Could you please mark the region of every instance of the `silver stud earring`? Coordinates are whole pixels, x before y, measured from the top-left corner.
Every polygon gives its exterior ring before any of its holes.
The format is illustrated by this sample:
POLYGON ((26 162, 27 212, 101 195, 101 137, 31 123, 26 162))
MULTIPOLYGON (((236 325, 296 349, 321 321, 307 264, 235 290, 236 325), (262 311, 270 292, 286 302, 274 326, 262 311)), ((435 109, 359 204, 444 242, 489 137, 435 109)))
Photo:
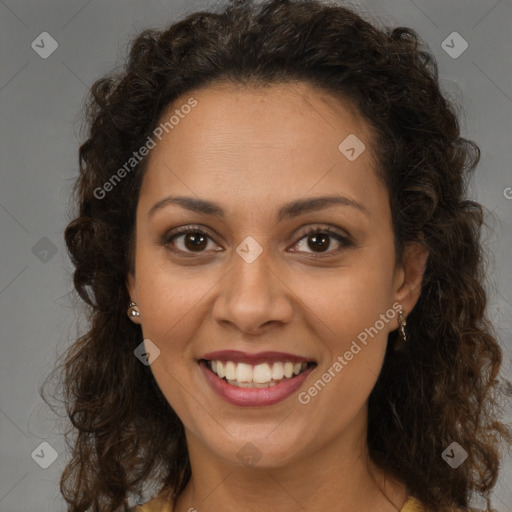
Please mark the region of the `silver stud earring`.
POLYGON ((407 334, 405 329, 407 324, 405 315, 402 309, 401 308, 398 312, 399 330, 400 336, 403 342, 406 343, 407 341, 407 334))
POLYGON ((140 313, 137 304, 133 302, 130 302, 127 312, 128 316, 132 319, 136 318, 140 316, 140 313))

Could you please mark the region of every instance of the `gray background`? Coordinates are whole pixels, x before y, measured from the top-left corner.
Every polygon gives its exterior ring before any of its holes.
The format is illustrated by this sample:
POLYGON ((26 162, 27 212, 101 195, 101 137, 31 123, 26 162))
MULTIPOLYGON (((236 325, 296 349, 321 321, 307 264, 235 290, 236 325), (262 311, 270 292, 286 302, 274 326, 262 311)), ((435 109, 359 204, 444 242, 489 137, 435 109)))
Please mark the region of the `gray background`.
MULTIPOLYGON (((52 367, 57 353, 61 353, 84 325, 71 292, 71 268, 61 235, 66 224, 70 185, 77 172, 80 111, 87 88, 102 75, 121 63, 127 43, 138 31, 151 26, 161 26, 189 12, 216 5, 214 1, 143 0, 46 0, 0 0, 0 149, 1 159, 0 216, 1 255, 0 278, 0 316, 2 356, 0 360, 0 512, 39 512, 65 510, 58 491, 58 480, 66 461, 65 445, 38 395, 38 388, 52 367), (30 45, 46 31, 58 42, 58 48, 45 60, 30 45), (41 443, 48 442, 59 457, 45 470, 34 459, 48 460, 50 449, 41 443)), ((405 25, 416 29, 438 58, 442 86, 448 95, 463 106, 461 123, 463 134, 479 143, 483 156, 470 193, 487 208, 490 229, 485 235, 493 271, 489 274, 490 316, 495 320, 505 356, 504 375, 512 377, 512 286, 510 251, 512 245, 512 175, 509 155, 512 131, 511 51, 512 47, 512 0, 366 0, 354 3, 362 12, 377 16, 390 25, 405 25), (440 45, 455 30, 469 43, 466 51, 454 59, 440 45)), ((495 508, 501 512, 512 511, 512 461, 509 456, 495 492, 495 508)), ((460 41, 447 39, 449 45, 460 51, 460 41)), ((512 421, 509 407, 507 421, 512 421)))

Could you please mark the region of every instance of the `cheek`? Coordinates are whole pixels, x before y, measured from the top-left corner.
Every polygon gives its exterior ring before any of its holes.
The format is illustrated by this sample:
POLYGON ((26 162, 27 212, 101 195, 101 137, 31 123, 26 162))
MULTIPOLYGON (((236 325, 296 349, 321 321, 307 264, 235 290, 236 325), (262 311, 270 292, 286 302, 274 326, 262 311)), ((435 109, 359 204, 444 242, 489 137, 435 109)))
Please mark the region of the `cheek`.
POLYGON ((170 405, 179 413, 180 417, 189 418, 193 417, 188 408, 187 393, 183 390, 190 387, 190 377, 197 370, 191 343, 203 317, 207 296, 213 285, 206 273, 194 275, 181 269, 171 269, 171 264, 167 262, 155 262, 156 257, 142 254, 137 262, 137 298, 141 305, 141 325, 144 339, 150 339, 160 350, 159 357, 152 363, 150 368, 159 387, 170 405))
MULTIPOLYGON (((303 313, 309 329, 319 341, 327 356, 321 370, 319 378, 330 369, 337 376, 333 378, 328 374, 325 379, 332 380, 331 391, 344 403, 351 403, 356 407, 364 402, 374 385, 382 366, 392 319, 395 315, 395 311, 392 307, 393 294, 392 281, 393 257, 386 258, 369 255, 364 256, 359 255, 354 261, 339 269, 333 274, 324 277, 305 275, 296 283, 297 294, 304 306, 303 313)), ((323 396, 327 407, 329 393, 323 396)))
MULTIPOLYGON (((314 380, 310 382, 301 403, 311 399, 310 407, 318 414, 318 420, 321 424, 322 411, 328 411, 334 436, 340 425, 344 425, 353 418, 365 403, 374 387, 383 364, 390 327, 390 319, 385 316, 387 312, 390 318, 395 315, 390 299, 386 282, 381 274, 368 272, 360 273, 347 271, 347 275, 343 274, 336 279, 326 280, 322 289, 316 288, 314 293, 305 293, 300 297, 304 299, 304 315, 307 319, 309 331, 313 334, 325 356, 314 380), (389 321, 381 320, 381 314, 389 321)), ((304 292, 308 289, 304 281, 304 292)))
POLYGON ((187 339, 187 332, 192 332, 197 326, 196 318, 207 298, 217 282, 212 272, 190 268, 184 269, 171 264, 165 257, 152 255, 141 250, 137 263, 137 296, 141 307, 142 323, 144 336, 167 346, 172 339, 179 344, 180 340, 187 339))
POLYGON ((364 329, 374 325, 377 320, 391 307, 393 295, 391 266, 380 264, 371 265, 367 262, 360 259, 360 263, 340 268, 334 273, 322 276, 315 276, 304 274, 298 279, 294 288, 301 301, 305 306, 306 311, 311 311, 312 323, 316 317, 320 324, 329 329, 334 336, 339 334, 341 339, 357 336, 364 329))

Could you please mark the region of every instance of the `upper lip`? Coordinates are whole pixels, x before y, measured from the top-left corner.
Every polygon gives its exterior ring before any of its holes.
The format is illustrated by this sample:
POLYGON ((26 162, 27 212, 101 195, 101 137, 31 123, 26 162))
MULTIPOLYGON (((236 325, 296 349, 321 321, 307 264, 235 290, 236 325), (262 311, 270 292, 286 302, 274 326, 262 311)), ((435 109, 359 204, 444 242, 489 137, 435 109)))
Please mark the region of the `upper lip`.
POLYGON ((230 361, 234 362, 255 365, 263 363, 280 362, 291 362, 295 363, 304 362, 314 362, 314 359, 303 357, 298 355, 287 353, 270 351, 255 353, 248 353, 236 350, 221 350, 204 354, 201 359, 210 360, 230 361))

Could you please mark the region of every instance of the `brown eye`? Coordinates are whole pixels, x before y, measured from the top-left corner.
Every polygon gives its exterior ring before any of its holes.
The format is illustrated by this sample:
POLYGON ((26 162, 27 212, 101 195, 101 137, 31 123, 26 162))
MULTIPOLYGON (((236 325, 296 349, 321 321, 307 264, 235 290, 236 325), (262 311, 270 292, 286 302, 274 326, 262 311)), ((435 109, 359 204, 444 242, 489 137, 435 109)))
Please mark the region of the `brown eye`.
POLYGON ((317 234, 309 235, 308 238, 308 247, 316 252, 325 252, 329 248, 330 242, 330 237, 322 232, 317 234))
POLYGON ((187 249, 193 251, 200 251, 206 248, 208 243, 207 236, 199 232, 195 232, 193 233, 188 233, 184 235, 184 244, 187 249))
POLYGON ((207 233, 197 228, 191 227, 186 227, 184 228, 180 228, 169 233, 163 237, 162 244, 168 249, 176 253, 182 253, 186 254, 206 252, 209 243, 215 243, 207 233))
POLYGON ((342 250, 354 246, 353 242, 347 237, 329 228, 312 228, 307 231, 303 235, 296 243, 295 246, 298 249, 293 249, 292 252, 302 252, 314 255, 333 255, 342 251, 342 250))

